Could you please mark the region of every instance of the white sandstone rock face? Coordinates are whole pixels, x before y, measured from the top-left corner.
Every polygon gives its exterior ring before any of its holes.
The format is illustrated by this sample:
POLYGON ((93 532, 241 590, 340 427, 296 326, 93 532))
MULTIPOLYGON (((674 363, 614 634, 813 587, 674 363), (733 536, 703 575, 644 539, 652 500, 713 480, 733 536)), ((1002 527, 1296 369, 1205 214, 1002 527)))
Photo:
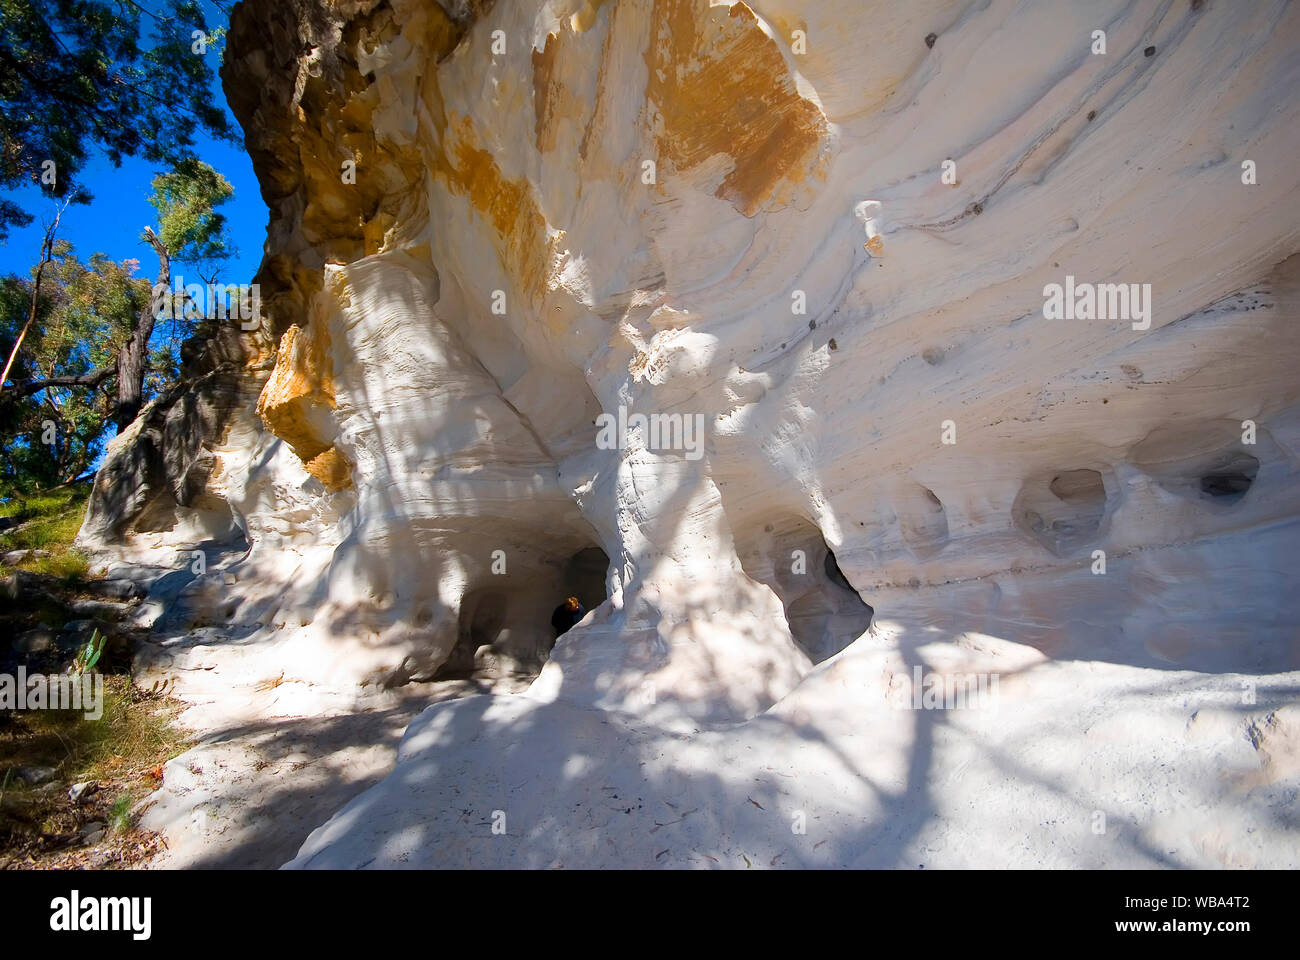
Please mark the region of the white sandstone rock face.
MULTIPOLYGON (((253 545, 232 595, 263 632, 297 631, 263 655, 268 666, 322 687, 404 683, 484 647, 541 675, 527 695, 437 704, 408 730, 396 773, 313 834, 294 865, 979 865, 1297 865, 1300 839, 1275 811, 1296 798, 1294 691, 1299 669, 1300 456, 1300 7, 1278 0, 1250 3, 868 3, 831 0, 520 0, 473 13, 411 0, 299 17, 300 36, 321 29, 317 67, 299 62, 297 87, 330 108, 283 130, 244 108, 251 139, 307 143, 295 178, 263 159, 258 173, 279 190, 268 249, 277 360, 257 407, 233 419, 211 489, 240 511, 253 545), (914 710, 890 700, 914 668, 1000 676, 1000 712, 914 710), (550 608, 575 591, 592 612, 548 653, 550 608), (358 159, 356 187, 337 183, 336 163, 358 159), (821 825, 790 839, 796 809, 821 825), (500 808, 509 822, 504 839, 483 825, 500 808), (1092 833, 1096 810, 1123 828, 1092 833)), ((239 9, 233 28, 279 38, 305 3, 239 9)))

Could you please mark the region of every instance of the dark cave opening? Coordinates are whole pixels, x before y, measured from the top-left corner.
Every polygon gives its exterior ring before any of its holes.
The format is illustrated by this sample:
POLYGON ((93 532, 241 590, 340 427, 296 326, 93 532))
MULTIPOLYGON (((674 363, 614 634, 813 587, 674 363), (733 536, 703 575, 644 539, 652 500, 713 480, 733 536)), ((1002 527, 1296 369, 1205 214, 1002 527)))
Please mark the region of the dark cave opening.
POLYGON ((840 568, 834 555, 816 526, 801 516, 768 521, 756 534, 737 539, 737 549, 743 569, 748 576, 771 587, 782 603, 793 639, 814 663, 820 663, 838 653, 869 629, 875 611, 861 597, 840 568))
POLYGON ((570 595, 577 597, 587 611, 593 610, 607 599, 606 578, 610 561, 604 550, 595 545, 578 551, 564 564, 561 574, 561 583, 557 596, 556 603, 570 595))
POLYGON ((1259 467, 1259 460, 1248 454, 1238 453, 1227 462, 1202 475, 1199 479, 1199 486, 1202 493, 1221 503, 1232 504, 1242 499, 1251 487, 1257 475, 1259 467))
POLYGON ((566 558, 506 576, 492 578, 484 586, 467 591, 460 602, 457 642, 450 655, 430 679, 443 680, 508 676, 535 676, 544 664, 557 638, 550 621, 553 610, 569 596, 577 597, 587 613, 605 601, 609 558, 601 548, 589 545, 566 558))

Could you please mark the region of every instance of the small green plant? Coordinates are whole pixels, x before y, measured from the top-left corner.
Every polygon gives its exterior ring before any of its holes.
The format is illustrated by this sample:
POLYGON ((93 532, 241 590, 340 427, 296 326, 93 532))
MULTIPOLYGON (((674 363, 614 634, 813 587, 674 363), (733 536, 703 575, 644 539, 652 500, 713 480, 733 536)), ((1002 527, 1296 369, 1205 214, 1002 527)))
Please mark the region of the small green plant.
POLYGON ((124 833, 130 830, 132 823, 131 811, 132 803, 132 797, 129 792, 125 792, 118 796, 112 805, 109 814, 109 825, 112 831, 119 833, 124 833))
POLYGON ((86 647, 78 653, 76 659, 69 668, 69 673, 82 674, 93 669, 99 661, 102 655, 107 636, 101 636, 97 628, 93 632, 86 647), (97 638, 100 641, 97 648, 96 644, 97 638))

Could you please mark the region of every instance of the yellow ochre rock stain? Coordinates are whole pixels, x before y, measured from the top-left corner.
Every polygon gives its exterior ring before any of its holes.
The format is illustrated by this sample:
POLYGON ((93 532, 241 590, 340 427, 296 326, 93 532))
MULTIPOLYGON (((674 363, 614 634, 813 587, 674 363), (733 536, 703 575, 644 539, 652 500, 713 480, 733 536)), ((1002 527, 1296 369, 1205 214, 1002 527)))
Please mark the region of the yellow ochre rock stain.
POLYGON ((329 490, 335 492, 352 487, 351 467, 346 459, 333 445, 316 457, 304 464, 306 470, 320 481, 329 490))
POLYGON ((646 54, 649 76, 646 95, 659 155, 683 173, 719 154, 729 155, 734 165, 715 193, 747 216, 786 206, 810 177, 825 178, 829 149, 829 124, 816 104, 800 95, 778 45, 762 30, 753 11, 743 2, 713 8, 693 0, 655 0, 653 21, 657 26, 646 54))
POLYGON ((544 293, 563 233, 550 234, 546 220, 539 208, 532 188, 527 180, 512 180, 505 177, 491 153, 479 146, 470 118, 453 115, 448 120, 445 165, 437 164, 434 173, 442 176, 452 192, 466 196, 471 204, 494 228, 496 249, 504 265, 523 291, 536 298, 544 293))
POLYGON ((312 425, 310 413, 312 407, 336 408, 336 401, 328 332, 319 324, 311 324, 305 328, 295 325, 286 330, 279 345, 275 366, 258 399, 256 411, 273 433, 287 442, 311 474, 333 491, 351 486, 350 467, 330 442, 319 437, 312 425))

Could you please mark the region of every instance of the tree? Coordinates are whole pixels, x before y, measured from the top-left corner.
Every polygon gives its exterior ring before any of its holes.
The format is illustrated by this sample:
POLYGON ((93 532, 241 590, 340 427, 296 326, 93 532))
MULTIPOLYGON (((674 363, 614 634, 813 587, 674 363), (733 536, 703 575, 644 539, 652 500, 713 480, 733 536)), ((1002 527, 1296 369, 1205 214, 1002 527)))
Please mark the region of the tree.
MULTIPOLYGON (((118 432, 123 432, 135 419, 144 403, 144 383, 149 344, 156 320, 154 299, 151 295, 140 309, 136 324, 118 352, 115 363, 118 400, 115 416, 118 432)), ((159 260, 159 271, 155 289, 160 285, 165 290, 171 287, 170 258, 168 249, 150 227, 145 227, 143 237, 153 248, 159 260)))
MULTIPOLYGON (((158 237, 169 252, 171 259, 194 269, 209 287, 215 286, 220 266, 236 253, 229 236, 225 216, 217 209, 233 196, 233 187, 213 168, 197 161, 183 160, 170 172, 155 177, 152 182, 153 192, 149 200, 159 215, 158 237)), ((167 337, 156 345, 146 367, 162 381, 169 381, 179 374, 179 344, 196 331, 191 317, 197 304, 173 303, 160 319, 166 320, 167 337)))
MULTIPOLYGON (((146 227, 141 239, 153 248, 159 265, 156 283, 135 298, 121 294, 121 287, 109 287, 114 309, 90 312, 97 322, 85 331, 112 349, 98 354, 100 364, 89 369, 68 370, 52 364, 48 369, 30 362, 11 373, 11 383, 0 383, 0 400, 11 404, 44 391, 61 388, 96 388, 115 377, 117 401, 112 415, 120 433, 136 419, 145 401, 145 382, 161 300, 173 324, 173 344, 177 338, 175 326, 193 313, 193 309, 176 309, 170 303, 173 259, 215 272, 216 267, 234 252, 229 240, 224 217, 215 209, 233 196, 233 188, 216 170, 198 160, 185 160, 154 179, 151 202, 159 213, 159 231, 146 227)), ((29 319, 35 315, 42 277, 47 263, 45 255, 34 273, 29 319)), ((110 260, 92 258, 92 264, 105 264, 110 260)), ((12 351, 16 355, 20 352, 16 343, 12 351)))
POLYGON ((38 379, 46 388, 19 401, 0 401, 0 441, 5 455, 0 468, 0 493, 28 492, 64 483, 85 472, 101 451, 117 405, 108 388, 111 379, 86 377, 95 370, 113 370, 112 361, 129 335, 135 314, 151 298, 147 281, 135 275, 139 265, 131 259, 118 264, 102 254, 94 254, 87 263, 78 259, 67 242, 54 240, 38 287, 35 269, 31 281, 13 277, 0 279, 0 345, 13 341, 20 322, 29 330, 21 351, 15 354, 12 374, 19 383, 38 379), (35 303, 35 321, 30 322, 31 304, 35 303))
POLYGON ((215 268, 234 254, 226 228, 226 218, 217 208, 233 196, 233 186, 211 166, 191 158, 184 158, 176 163, 171 171, 156 176, 151 183, 153 192, 149 199, 159 216, 159 238, 174 259, 195 267, 207 283, 215 283, 215 268))
MULTIPOLYGON (((201 0, 0 0, 0 187, 11 190, 31 182, 55 196, 83 204, 92 198, 77 181, 92 149, 100 148, 116 166, 128 155, 169 163, 191 157, 198 132, 235 143, 234 130, 215 97, 215 74, 204 54, 221 43, 228 14, 226 3, 208 0, 215 12, 210 26, 201 0)), ((0 199, 0 239, 5 239, 11 226, 29 224, 33 217, 14 202, 0 199)))

